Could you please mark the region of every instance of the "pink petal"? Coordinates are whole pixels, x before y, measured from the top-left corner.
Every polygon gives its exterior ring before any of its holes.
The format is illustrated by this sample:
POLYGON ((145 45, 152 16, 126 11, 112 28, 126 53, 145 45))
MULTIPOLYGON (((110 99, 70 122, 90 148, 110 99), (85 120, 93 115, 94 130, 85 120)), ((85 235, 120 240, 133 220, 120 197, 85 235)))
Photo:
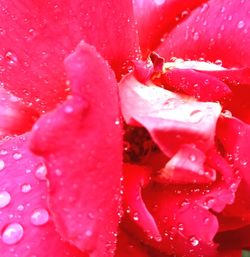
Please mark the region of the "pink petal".
POLYGON ((248 34, 250 27, 249 11, 250 5, 250 1, 226 0, 210 0, 205 6, 197 8, 180 26, 173 29, 171 33, 165 37, 163 42, 158 50, 159 54, 168 59, 175 57, 187 59, 197 60, 200 58, 214 62, 222 62, 224 67, 244 67, 250 65, 250 53, 248 49, 250 44, 250 38, 248 34))
POLYGON ((132 125, 136 125, 140 124, 148 130, 152 138, 166 155, 170 157, 177 152, 181 144, 195 144, 201 150, 205 151, 214 145, 214 136, 216 123, 221 110, 220 105, 216 103, 204 102, 198 102, 193 99, 188 99, 164 89, 152 85, 146 86, 138 82, 133 76, 129 75, 122 80, 120 84, 120 92, 122 112, 126 122, 132 125))
POLYGON ((34 127, 31 148, 37 153, 43 156, 48 165, 50 186, 50 206, 56 225, 63 237, 88 254, 92 257, 107 256, 113 256, 117 232, 120 197, 120 182, 122 166, 122 131, 119 119, 119 110, 117 90, 117 85, 114 74, 110 68, 93 47, 81 42, 74 53, 69 56, 65 62, 67 72, 72 88, 73 95, 54 111, 42 117, 34 127))
POLYGON ((3 88, 0 88, 0 138, 2 137, 9 136, 15 134, 21 134, 31 129, 32 126, 38 115, 29 107, 24 104, 20 99, 12 95, 3 88))
POLYGON ((40 158, 36 157, 29 151, 27 141, 28 135, 22 136, 8 139, 1 141, 0 146, 0 228, 1 234, 0 247, 1 257, 11 257, 17 256, 28 257, 32 256, 43 257, 54 257, 56 256, 65 257, 69 256, 80 257, 86 256, 76 248, 63 241, 56 231, 47 205, 46 168, 40 158))
POLYGON ((209 170, 206 166, 206 171, 204 165, 206 158, 205 154, 193 145, 182 145, 178 152, 177 152, 159 173, 158 178, 157 176, 158 181, 169 184, 169 183, 176 184, 200 183, 203 184, 209 183, 216 180, 216 171, 211 169, 209 170))
POLYGON ((96 46, 98 50, 110 63, 117 72, 118 77, 124 67, 124 62, 135 59, 138 54, 138 46, 133 16, 133 7, 131 1, 117 1, 113 0, 103 1, 84 1, 80 0, 74 1, 67 0, 63 1, 33 1, 29 0, 21 1, 13 1, 3 0, 0 4, 1 25, 0 36, 0 67, 1 81, 6 88, 32 105, 39 111, 49 110, 64 99, 68 93, 69 87, 66 82, 66 78, 63 63, 64 58, 73 51, 77 44, 83 39, 87 42, 96 46))
POLYGON ((164 76, 164 82, 177 91, 186 93, 188 95, 193 96, 201 101, 217 101, 229 95, 231 92, 230 88, 224 83, 215 77, 202 72, 190 69, 178 69, 174 69, 168 70, 164 76))
POLYGON ((188 188, 180 187, 168 186, 168 188, 164 188, 157 185, 153 185, 144 192, 144 200, 155 219, 163 236, 163 240, 159 243, 147 240, 149 244, 168 254, 174 254, 178 256, 197 256, 205 252, 211 257, 215 250, 215 246, 212 241, 212 240, 218 228, 218 223, 216 217, 213 215, 196 200, 205 202, 205 194, 194 187, 194 190, 188 188))
POLYGON ((138 27, 140 40, 140 44, 145 53, 148 50, 153 50, 160 42, 161 37, 167 32, 168 32, 173 28, 189 14, 191 10, 202 4, 202 2, 206 2, 206 0, 188 0, 184 1, 172 0, 136 0, 134 4, 135 12, 135 16, 138 22, 138 27))
POLYGON ((149 182, 150 174, 150 170, 145 167, 133 165, 125 164, 124 167, 124 195, 123 200, 124 198, 125 209, 131 219, 135 221, 137 225, 141 228, 153 239, 157 240, 161 240, 161 236, 157 227, 156 223, 154 219, 148 210, 142 198, 141 192, 142 188, 146 186, 149 182))

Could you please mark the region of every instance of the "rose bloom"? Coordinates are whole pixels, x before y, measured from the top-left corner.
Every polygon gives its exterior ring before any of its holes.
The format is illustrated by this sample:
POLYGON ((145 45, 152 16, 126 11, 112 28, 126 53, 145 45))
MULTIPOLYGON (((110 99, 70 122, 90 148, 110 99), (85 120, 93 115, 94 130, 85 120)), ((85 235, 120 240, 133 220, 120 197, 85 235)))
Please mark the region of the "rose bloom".
POLYGON ((1 83, 0 94, 0 257, 167 257, 233 257, 242 256, 242 250, 250 248, 250 172, 249 148, 250 144, 250 50, 250 2, 246 0, 181 0, 90 1, 86 0, 66 1, 13 1, 1 0, 0 5, 0 79, 1 83))

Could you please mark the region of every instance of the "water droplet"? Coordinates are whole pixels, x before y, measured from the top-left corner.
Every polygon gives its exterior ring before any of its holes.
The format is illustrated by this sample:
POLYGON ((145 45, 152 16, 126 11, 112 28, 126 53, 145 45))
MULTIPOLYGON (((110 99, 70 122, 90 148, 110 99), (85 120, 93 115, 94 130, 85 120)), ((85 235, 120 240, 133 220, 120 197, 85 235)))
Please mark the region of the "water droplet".
POLYGON ((135 221, 139 221, 139 217, 137 212, 135 212, 133 216, 133 220, 135 221))
POLYGON ((7 53, 6 51, 5 57, 6 61, 11 65, 13 65, 17 63, 18 61, 18 60, 17 56, 13 53, 9 51, 7 53))
POLYGON ((196 156, 193 154, 192 153, 189 157, 189 158, 191 162, 195 162, 196 160, 196 156))
POLYGON ((8 154, 8 151, 3 149, 0 151, 1 156, 2 154, 3 156, 8 154))
POLYGON ((2 171, 3 170, 5 166, 5 162, 4 161, 0 159, 0 171, 2 171))
POLYGON ((22 239, 24 232, 23 227, 18 223, 11 223, 6 227, 2 233, 2 240, 5 244, 12 245, 17 243, 22 239))
POLYGON ((11 199, 11 195, 6 191, 1 191, 0 194, 0 208, 4 208, 5 207, 10 203, 11 199))
POLYGON ((178 230, 181 231, 183 231, 184 230, 184 226, 181 222, 178 226, 178 230))
POLYGON ((22 205, 18 205, 17 208, 18 211, 23 211, 25 207, 23 206, 25 205, 20 204, 22 205))
POLYGON ((85 231, 85 236, 87 237, 91 237, 93 235, 93 231, 89 229, 85 231))
POLYGON ((22 158, 22 154, 20 153, 15 153, 14 152, 13 157, 15 160, 20 160, 22 158))
POLYGON ((42 180, 46 180, 47 170, 46 166, 42 164, 38 166, 35 172, 35 175, 37 179, 42 180))
POLYGON ((32 188, 30 184, 24 184, 21 186, 21 190, 24 194, 25 193, 31 192, 30 191, 32 188))
POLYGON ((239 28, 237 29, 241 29, 244 28, 245 24, 246 23, 242 20, 240 22, 239 20, 237 27, 239 28))
POLYGON ((218 59, 216 60, 215 61, 216 66, 217 65, 222 66, 223 63, 222 60, 218 59))
POLYGON ((55 169, 55 171, 54 171, 56 175, 60 177, 61 175, 62 177, 62 171, 59 169, 55 169))
POLYGON ((115 123, 115 125, 120 125, 120 120, 116 120, 115 123))
POLYGON ((65 113, 69 114, 73 113, 74 109, 72 106, 68 105, 67 104, 64 108, 65 113))
POLYGON ((189 121, 192 123, 196 123, 200 122, 203 118, 204 116, 202 112, 203 111, 197 110, 195 110, 191 112, 189 117, 189 121))
POLYGON ((47 210, 42 208, 40 209, 38 209, 33 212, 31 216, 31 220, 30 218, 32 224, 36 226, 41 226, 47 223, 49 219, 49 214, 47 210))
POLYGON ((199 240, 195 237, 194 236, 189 239, 190 243, 194 246, 197 246, 199 244, 199 240))
POLYGON ((165 0, 154 0, 155 4, 159 6, 164 4, 165 2, 165 0))
POLYGON ((196 42, 199 38, 199 32, 195 32, 193 36, 193 38, 196 42))

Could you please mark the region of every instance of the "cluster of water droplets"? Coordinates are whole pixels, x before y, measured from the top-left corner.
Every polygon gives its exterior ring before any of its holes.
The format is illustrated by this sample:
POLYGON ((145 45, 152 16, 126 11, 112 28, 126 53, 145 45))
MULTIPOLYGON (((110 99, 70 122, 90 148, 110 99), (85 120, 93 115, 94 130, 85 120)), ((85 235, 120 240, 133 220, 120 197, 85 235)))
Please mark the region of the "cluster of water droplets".
MULTIPOLYGON (((25 230, 28 225, 24 220, 27 218, 24 212, 26 208, 31 208, 31 204, 28 203, 24 204, 20 204, 16 207, 16 211, 23 215, 23 219, 22 217, 23 222, 17 221, 14 219, 20 219, 22 216, 15 214, 9 214, 8 217, 14 221, 9 223, 4 226, 1 232, 0 239, 4 244, 9 245, 14 245, 20 242, 24 238, 25 234, 25 230)), ((42 207, 35 208, 28 217, 30 225, 37 227, 42 226, 47 224, 50 218, 50 215, 47 209, 42 207)), ((15 205, 15 195, 12 196, 11 192, 3 186, 0 190, 0 216, 5 214, 3 212, 8 211, 7 207, 12 204, 11 208, 13 209, 13 205, 15 205)), ((33 172, 29 169, 26 170, 25 173, 35 177, 38 181, 42 181, 46 180, 47 169, 42 163, 37 165, 33 172)), ((29 183, 24 183, 20 185, 20 194, 29 194, 32 189, 32 185, 29 183)), ((20 161, 23 157, 22 153, 18 152, 14 152, 12 155, 13 161, 20 161)), ((7 165, 4 158, 0 158, 0 172, 5 172, 7 165)), ((0 152, 0 156, 4 157, 8 154, 7 150, 2 149, 0 152)))

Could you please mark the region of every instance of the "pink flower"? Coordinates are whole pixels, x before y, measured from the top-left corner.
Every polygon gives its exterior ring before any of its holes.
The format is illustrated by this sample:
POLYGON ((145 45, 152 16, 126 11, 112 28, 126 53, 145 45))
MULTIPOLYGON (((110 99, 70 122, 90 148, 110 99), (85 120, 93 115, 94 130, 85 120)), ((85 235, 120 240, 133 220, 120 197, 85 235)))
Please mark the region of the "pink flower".
POLYGON ((248 85, 250 80, 249 53, 250 38, 248 34, 250 4, 246 1, 229 0, 191 1, 135 1, 134 6, 131 1, 28 1, 1 1, 0 6, 2 21, 0 31, 0 70, 2 87, 0 93, 1 126, 0 173, 0 256, 72 257, 179 256, 231 256, 241 256, 241 250, 250 246, 248 237, 250 220, 249 209, 249 161, 248 147, 250 138, 249 121, 248 85))

